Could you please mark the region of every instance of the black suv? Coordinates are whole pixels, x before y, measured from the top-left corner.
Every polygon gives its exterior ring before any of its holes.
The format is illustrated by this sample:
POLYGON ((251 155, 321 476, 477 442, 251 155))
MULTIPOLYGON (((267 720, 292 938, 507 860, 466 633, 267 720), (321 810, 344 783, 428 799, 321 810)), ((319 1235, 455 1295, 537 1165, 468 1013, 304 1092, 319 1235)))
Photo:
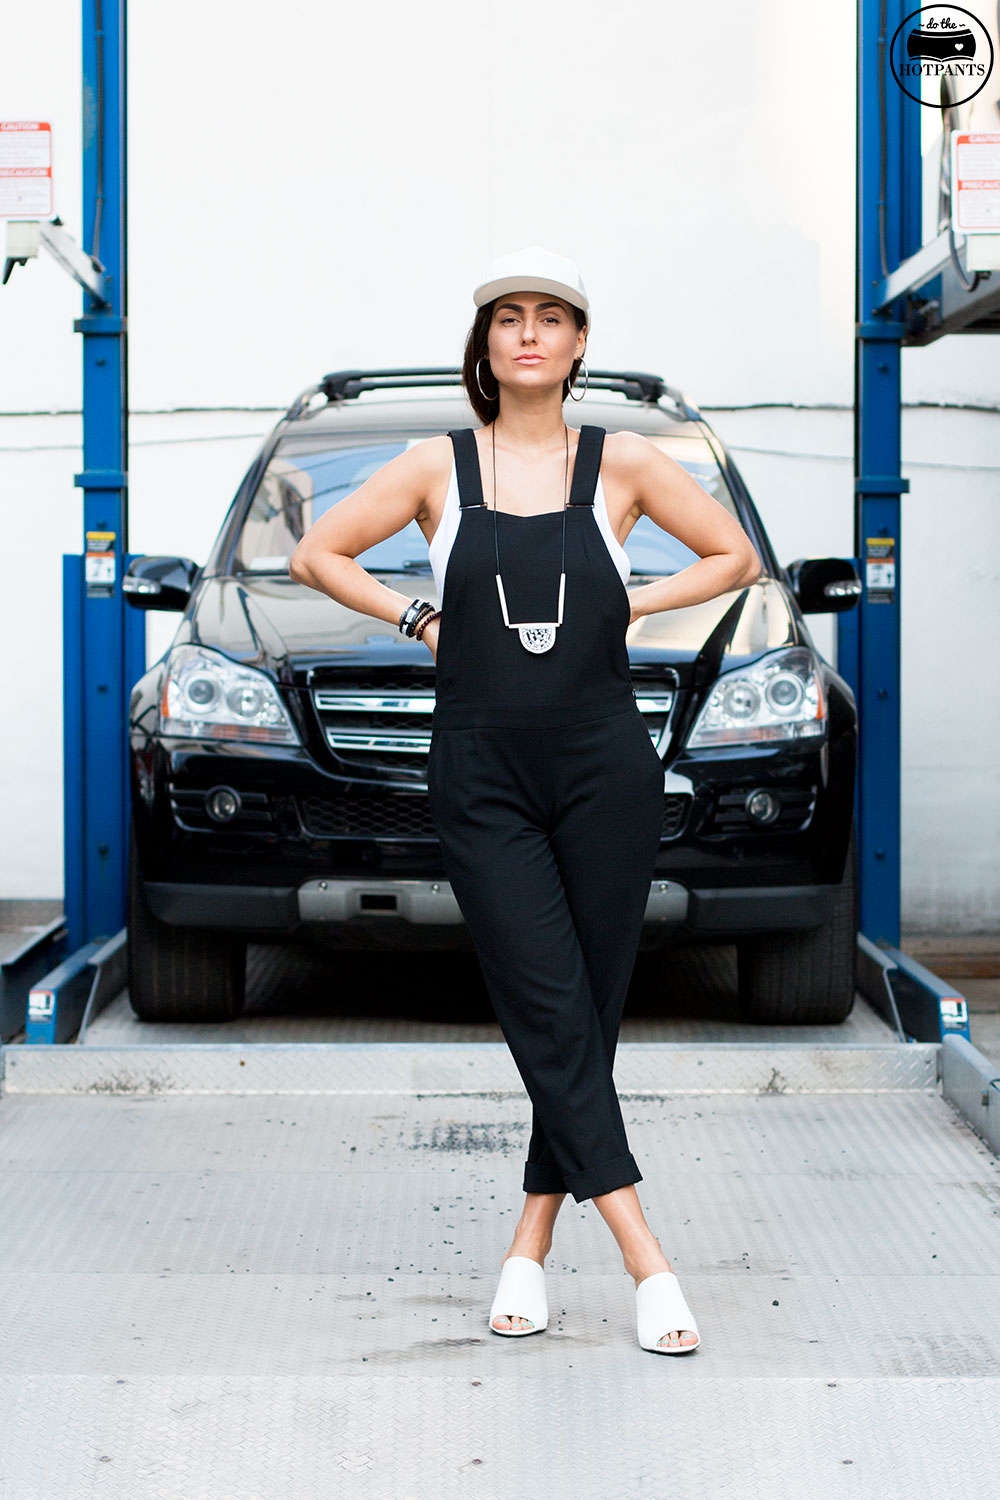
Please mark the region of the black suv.
MULTIPOLYGON (((173 645, 134 687, 130 707, 133 828, 128 915, 131 1004, 141 1018, 218 1020, 237 1016, 243 1004, 246 943, 319 935, 343 947, 471 947, 444 871, 428 806, 425 776, 435 669, 428 648, 291 580, 287 560, 311 522, 409 444, 478 421, 459 392, 457 370, 339 371, 302 393, 271 432, 240 487, 204 568, 181 558, 143 557, 130 565, 124 587, 134 607, 184 611, 173 645)), ((825 558, 780 567, 741 476, 697 408, 657 376, 594 371, 586 398, 566 413, 569 420, 642 433, 675 459, 742 522, 763 562, 757 583, 699 606, 642 618, 628 629, 628 644, 637 701, 665 767, 661 851, 647 909, 644 945, 662 945, 693 934, 737 943, 744 1014, 759 1021, 841 1021, 853 1004, 856 916, 852 826, 857 715, 850 689, 814 649, 802 615, 853 607, 860 589, 852 561, 825 558)), ((358 558, 364 567, 400 591, 434 598, 425 538, 413 524, 358 558)), ((638 583, 682 569, 695 554, 643 517, 624 543, 638 583)))

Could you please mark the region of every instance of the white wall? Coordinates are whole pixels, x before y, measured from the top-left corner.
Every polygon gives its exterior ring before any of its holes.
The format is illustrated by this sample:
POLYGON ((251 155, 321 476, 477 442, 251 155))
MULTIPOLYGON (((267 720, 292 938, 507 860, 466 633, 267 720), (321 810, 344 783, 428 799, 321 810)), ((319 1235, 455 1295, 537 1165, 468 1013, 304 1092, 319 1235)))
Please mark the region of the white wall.
MULTIPOLYGON (((910 929, 970 933, 996 931, 1000 909, 1000 709, 993 650, 1000 597, 1000 412, 911 407, 903 413, 903 471, 911 487, 902 502, 902 893, 904 926, 910 929)), ((852 554, 852 412, 775 410, 716 411, 711 421, 728 444, 757 501, 781 561, 808 555, 852 554)), ((830 616, 809 621, 821 650, 836 650, 830 616)))
MULTIPOLYGON (((282 8, 256 0, 177 1, 130 8, 130 375, 135 445, 131 460, 132 547, 203 554, 269 414, 211 408, 277 408, 327 368, 456 360, 472 310, 470 291, 491 256, 534 240, 575 256, 595 304, 590 363, 658 369, 718 415, 722 435, 745 446, 833 456, 806 459, 736 452, 783 556, 850 551, 854 141, 853 64, 855 5, 843 0, 821 11, 780 0, 698 7, 582 0, 575 8, 513 0, 502 8, 461 0, 351 8, 298 0, 282 8)), ((18 269, 0 295, 0 414, 0 484, 4 542, 18 563, 0 597, 0 627, 8 639, 32 639, 32 657, 0 652, 15 728, 0 745, 0 897, 60 892, 59 554, 79 547, 80 497, 70 480, 79 463, 76 417, 24 416, 79 407, 78 293, 50 260, 18 269)), ((919 468, 904 509, 905 839, 907 915, 964 931, 990 925, 1000 891, 1000 865, 980 834, 1000 802, 987 751, 988 696, 952 669, 957 643, 996 611, 995 471, 919 468), (928 714, 925 664, 933 659, 952 695, 928 714)), ((0 53, 0 118, 47 117, 54 124, 58 213, 80 234, 78 0, 10 10, 0 53)), ((1000 363, 993 338, 956 338, 903 354, 907 401, 1000 407, 1000 363)), ((998 417, 924 408, 907 421, 906 452, 929 463, 991 463, 998 417)))

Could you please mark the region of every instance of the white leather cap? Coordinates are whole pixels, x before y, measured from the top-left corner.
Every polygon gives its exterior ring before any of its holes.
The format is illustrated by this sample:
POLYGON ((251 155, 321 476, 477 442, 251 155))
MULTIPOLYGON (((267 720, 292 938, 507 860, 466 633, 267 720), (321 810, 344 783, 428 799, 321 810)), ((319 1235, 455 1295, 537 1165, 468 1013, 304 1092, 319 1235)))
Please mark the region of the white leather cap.
POLYGON ((588 329, 590 322, 589 300, 579 270, 573 261, 538 246, 532 246, 495 259, 488 269, 486 277, 475 289, 473 296, 476 307, 481 307, 501 296, 519 291, 548 292, 581 309, 586 314, 588 329))

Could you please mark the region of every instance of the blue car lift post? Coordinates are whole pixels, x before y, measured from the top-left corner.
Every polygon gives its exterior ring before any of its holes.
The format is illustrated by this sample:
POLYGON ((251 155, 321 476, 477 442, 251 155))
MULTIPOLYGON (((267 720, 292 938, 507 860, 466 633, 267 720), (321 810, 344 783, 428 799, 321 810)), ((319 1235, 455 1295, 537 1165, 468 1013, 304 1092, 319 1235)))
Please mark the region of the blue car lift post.
POLYGON ((107 997, 100 970, 105 961, 121 986, 129 809, 127 746, 127 705, 130 686, 145 670, 144 617, 126 608, 121 584, 128 543, 126 280, 126 0, 82 0, 83 121, 83 246, 102 272, 85 291, 83 314, 73 325, 83 338, 83 469, 74 479, 83 492, 83 552, 63 559, 65 917, 69 958, 32 988, 28 998, 26 1041, 67 1041, 107 997))
POLYGON ((858 21, 856 236, 854 538, 863 591, 857 609, 838 616, 838 668, 853 687, 860 712, 856 820, 860 930, 871 939, 898 945, 900 933, 900 667, 901 497, 910 487, 901 474, 901 342, 907 327, 900 306, 880 309, 875 294, 889 268, 920 247, 920 108, 895 85, 889 69, 889 40, 905 14, 901 0, 859 0, 858 21), (870 588, 869 552, 883 564, 891 560, 895 573, 894 587, 870 588))
POLYGON ((127 696, 131 683, 145 668, 141 628, 130 632, 127 626, 142 619, 126 609, 121 584, 128 534, 125 153, 126 149, 125 0, 83 0, 83 184, 85 244, 104 267, 104 298, 86 294, 83 315, 73 326, 83 337, 83 469, 74 482, 83 489, 84 557, 66 558, 65 631, 66 790, 66 917, 71 951, 99 935, 110 937, 125 925, 124 876, 127 848, 127 696))
POLYGON ((930 246, 922 246, 921 103, 900 89, 889 66, 892 38, 915 13, 899 0, 858 0, 855 391, 855 547, 863 586, 858 610, 838 616, 838 666, 855 691, 860 715, 856 819, 860 897, 859 980, 873 1004, 888 992, 885 1019, 919 1040, 969 1035, 965 1000, 900 951, 900 605, 902 578, 902 499, 910 485, 901 475, 901 347, 969 328, 976 309, 968 300, 977 288, 953 269, 954 243, 945 232, 930 246))

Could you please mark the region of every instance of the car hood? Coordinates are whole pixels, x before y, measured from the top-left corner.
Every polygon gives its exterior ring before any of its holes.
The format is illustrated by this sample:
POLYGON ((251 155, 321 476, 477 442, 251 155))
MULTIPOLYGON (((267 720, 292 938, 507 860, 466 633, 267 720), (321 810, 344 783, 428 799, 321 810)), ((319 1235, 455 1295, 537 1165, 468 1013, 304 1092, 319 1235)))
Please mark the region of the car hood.
MULTIPOLYGON (((266 669, 281 682, 306 686, 313 671, 340 666, 381 665, 427 665, 427 649, 401 637, 394 626, 358 613, 287 577, 217 577, 204 579, 177 639, 215 649, 238 661, 266 669)), ((764 577, 745 589, 729 592, 703 604, 642 617, 627 629, 626 639, 633 666, 673 667, 682 683, 737 666, 768 651, 809 640, 783 583, 764 577)), ((431 579, 376 574, 388 586, 437 601, 431 579)))

